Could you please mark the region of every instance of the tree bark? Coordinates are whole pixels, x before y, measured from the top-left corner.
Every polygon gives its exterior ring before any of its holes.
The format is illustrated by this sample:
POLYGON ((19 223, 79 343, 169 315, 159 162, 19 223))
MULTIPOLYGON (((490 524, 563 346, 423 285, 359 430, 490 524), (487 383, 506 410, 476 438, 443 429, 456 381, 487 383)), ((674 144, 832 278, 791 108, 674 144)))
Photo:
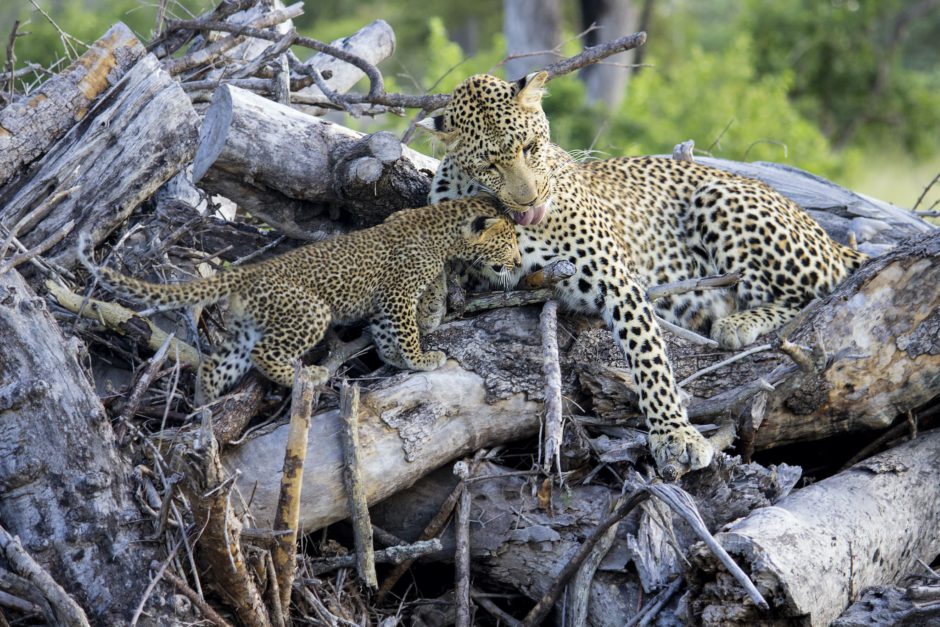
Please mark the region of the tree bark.
POLYGON ((425 205, 431 176, 436 168, 436 161, 389 140, 390 134, 380 134, 377 141, 342 126, 314 118, 235 87, 224 85, 218 89, 206 114, 193 170, 194 178, 205 190, 231 198, 242 207, 284 233, 299 239, 316 239, 324 229, 334 229, 328 215, 323 217, 324 204, 331 203, 353 209, 352 221, 359 226, 376 224, 400 208, 425 205))
MULTIPOLYGON (((551 51, 561 44, 561 3, 557 0, 503 0, 504 13, 503 30, 509 56, 515 55, 551 51)), ((511 59, 504 64, 507 80, 516 80, 523 77, 534 69, 548 65, 557 59, 553 54, 540 54, 511 59)))
MULTIPOLYGON (((187 97, 177 82, 162 70, 154 56, 147 54, 120 81, 96 102, 81 122, 72 128, 38 164, 28 180, 0 188, 0 217, 9 228, 26 219, 17 235, 27 248, 35 247, 55 237, 71 224, 74 231, 88 231, 95 242, 115 229, 135 208, 182 168, 194 155, 198 133, 198 118, 187 97), (27 217, 45 201, 63 193, 63 197, 32 218, 27 217)), ((66 266, 75 262, 74 240, 66 238, 45 254, 47 260, 66 266)))
MULTIPOLYGON (((11 534, 17 535, 28 552, 81 604, 94 624, 125 624, 142 599, 150 577, 146 566, 157 556, 144 538, 151 529, 141 526, 141 514, 130 500, 134 490, 130 469, 118 454, 110 422, 79 362, 83 347, 77 340, 65 340, 43 303, 15 271, 0 275, 0 383, 0 494, 0 521, 11 534)), ((158 583, 147 607, 157 613, 167 603, 170 590, 158 583)))
POLYGON ((701 617, 703 625, 752 625, 760 621, 801 621, 811 625, 830 625, 865 587, 893 583, 914 570, 917 558, 930 562, 940 551, 940 483, 936 479, 936 470, 940 465, 940 431, 934 431, 863 462, 846 471, 796 492, 771 507, 758 509, 717 536, 718 541, 749 568, 751 577, 772 607, 770 617, 748 604, 737 584, 716 567, 711 555, 700 551, 693 574, 692 613, 701 617))
POLYGON ((47 81, 25 99, 0 110, 0 187, 6 184, 43 154, 73 126, 84 118, 95 100, 118 83, 124 75, 146 52, 144 48, 127 26, 117 22, 80 57, 65 70, 47 81))

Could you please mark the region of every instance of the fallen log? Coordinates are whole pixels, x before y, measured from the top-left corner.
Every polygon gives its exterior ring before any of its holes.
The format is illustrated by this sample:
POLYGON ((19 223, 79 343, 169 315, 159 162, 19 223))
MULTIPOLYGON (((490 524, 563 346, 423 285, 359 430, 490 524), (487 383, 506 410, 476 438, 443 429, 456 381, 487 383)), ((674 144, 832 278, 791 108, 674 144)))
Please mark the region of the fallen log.
POLYGON ((330 223, 330 214, 322 215, 326 204, 354 209, 351 221, 358 226, 376 224, 398 209, 425 204, 431 176, 438 162, 403 146, 388 133, 369 138, 348 128, 309 116, 236 87, 223 85, 216 92, 206 113, 193 166, 193 179, 206 190, 234 200, 243 208, 287 235, 302 239, 315 239, 317 232, 330 223))
MULTIPOLYGON (((501 339, 516 346, 511 359, 498 357, 500 344, 474 347, 480 361, 469 367, 450 359, 439 371, 396 375, 362 395, 358 434, 362 449, 361 472, 367 500, 372 504, 400 491, 448 461, 479 448, 533 434, 538 430, 540 403, 530 399, 542 385, 534 374, 535 390, 522 381, 510 387, 491 383, 511 380, 514 371, 527 366, 536 374, 542 361, 538 346, 519 342, 519 338, 537 336, 537 321, 516 310, 499 310, 472 321, 491 328, 491 339, 501 339)), ((303 500, 299 517, 300 529, 307 533, 347 517, 347 499, 342 477, 341 418, 337 409, 313 415, 303 479, 303 494, 317 494, 315 499, 303 500)), ((224 451, 222 461, 230 472, 239 471, 238 485, 244 494, 252 494, 250 510, 258 527, 271 527, 277 501, 281 463, 288 430, 285 425, 224 451)), ((476 341, 476 334, 460 330, 472 326, 468 321, 444 324, 444 332, 451 335, 450 349, 476 341)))
MULTIPOLYGON (((934 399, 940 387, 940 230, 933 230, 870 262, 827 297, 816 302, 778 333, 794 343, 814 350, 819 360, 807 373, 779 351, 768 349, 727 364, 689 383, 686 388, 692 396, 688 404, 689 415, 699 422, 712 422, 720 415, 735 415, 739 433, 747 450, 762 450, 800 441, 816 440, 842 433, 872 430, 890 426, 897 417, 934 399)), ((629 371, 609 345, 607 331, 597 330, 581 334, 569 358, 598 416, 639 424, 635 391, 629 371)), ((679 381, 729 359, 729 353, 704 351, 666 333, 668 349, 679 381)), ((776 345, 774 336, 757 341, 776 345)))
POLYGON ((878 455, 843 472, 793 493, 772 507, 758 509, 716 536, 727 551, 741 560, 771 607, 770 615, 760 612, 745 600, 742 591, 717 567, 710 555, 699 550, 694 561, 690 610, 705 625, 752 625, 760 622, 797 620, 810 625, 828 625, 868 586, 891 584, 915 570, 917 558, 930 562, 940 551, 940 483, 936 479, 936 470, 940 465, 940 431, 922 433, 917 439, 878 455))
POLYGON ((27 249, 50 246, 45 259, 68 267, 76 260, 71 239, 65 237, 72 231, 88 231, 94 241, 98 241, 116 228, 130 213, 184 166, 194 153, 198 136, 198 120, 189 100, 176 81, 161 69, 158 61, 150 53, 138 61, 116 85, 95 101, 85 116, 38 162, 27 180, 11 183, 0 189, 0 218, 27 249))
MULTIPOLYGON (((151 580, 146 565, 158 556, 154 545, 144 540, 149 528, 140 524, 141 514, 131 498, 138 486, 132 483, 131 469, 117 451, 111 423, 79 361, 83 347, 77 339, 66 340, 46 307, 15 271, 0 275, 0 433, 0 518, 8 533, 18 536, 23 548, 80 604, 94 624, 127 624, 151 580)), ((157 581, 146 607, 159 617, 170 605, 171 588, 157 581)), ((50 622, 64 624, 69 616, 63 614, 50 622)))
POLYGON ((73 126, 85 117, 95 100, 118 83, 124 75, 145 53, 144 48, 127 26, 119 22, 113 26, 82 55, 66 69, 44 83, 23 100, 15 102, 0 110, 0 187, 6 184, 43 154, 73 126))

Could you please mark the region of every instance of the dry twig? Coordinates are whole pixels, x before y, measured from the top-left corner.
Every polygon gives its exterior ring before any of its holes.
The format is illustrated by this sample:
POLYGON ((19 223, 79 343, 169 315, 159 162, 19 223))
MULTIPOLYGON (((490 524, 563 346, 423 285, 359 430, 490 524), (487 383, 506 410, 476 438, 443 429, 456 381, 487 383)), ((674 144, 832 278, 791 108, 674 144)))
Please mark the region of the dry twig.
POLYGON ((358 428, 359 412, 359 386, 355 384, 351 386, 344 380, 340 389, 340 412, 343 419, 343 428, 342 432, 344 465, 343 477, 347 492, 351 522, 353 526, 357 558, 357 571, 362 581, 370 588, 378 587, 377 580, 371 522, 369 514, 366 493, 361 474, 360 464, 358 428))
POLYGON ((281 615, 286 623, 289 617, 290 596, 293 586, 303 471, 306 455, 310 421, 315 403, 315 387, 302 363, 298 361, 295 370, 288 438, 285 452, 280 493, 274 523, 274 532, 289 531, 276 537, 272 553, 273 569, 278 586, 281 615))
POLYGON ((544 435, 542 447, 542 472, 550 476, 554 465, 561 477, 561 456, 560 449, 563 435, 562 426, 562 407, 561 376, 558 352, 557 331, 557 301, 550 300, 544 305, 540 318, 540 328, 542 339, 543 374, 545 378, 544 427, 544 435))
POLYGON ((454 593, 455 609, 455 627, 471 627, 470 598, 470 570, 469 529, 471 498, 467 481, 471 473, 470 466, 465 462, 457 462, 454 466, 454 474, 461 478, 460 494, 456 507, 456 519, 455 534, 456 538, 455 557, 455 589, 454 593))

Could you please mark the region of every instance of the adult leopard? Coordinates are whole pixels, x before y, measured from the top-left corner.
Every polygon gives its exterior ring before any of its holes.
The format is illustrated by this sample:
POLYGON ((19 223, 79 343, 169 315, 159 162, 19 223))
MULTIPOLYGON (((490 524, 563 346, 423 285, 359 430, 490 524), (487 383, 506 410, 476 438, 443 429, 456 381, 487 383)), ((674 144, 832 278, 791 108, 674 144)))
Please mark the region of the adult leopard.
POLYGON ((648 421, 651 450, 659 468, 675 474, 708 466, 714 449, 689 422, 679 396, 654 312, 672 323, 710 335, 726 348, 739 348, 788 321, 812 299, 828 292, 866 260, 866 256, 835 242, 795 204, 761 182, 691 162, 648 157, 577 162, 549 139, 549 124, 540 105, 547 74, 540 71, 512 84, 490 75, 475 75, 458 86, 442 113, 421 122, 444 141, 447 152, 432 183, 430 202, 487 194, 497 197, 515 219, 524 262, 514 279, 556 258, 569 258, 578 273, 558 285, 557 296, 571 310, 603 316, 631 367, 639 392, 639 404, 648 421), (653 307, 644 296, 648 285, 727 272, 739 272, 742 278, 733 290, 696 292, 658 300, 653 307))

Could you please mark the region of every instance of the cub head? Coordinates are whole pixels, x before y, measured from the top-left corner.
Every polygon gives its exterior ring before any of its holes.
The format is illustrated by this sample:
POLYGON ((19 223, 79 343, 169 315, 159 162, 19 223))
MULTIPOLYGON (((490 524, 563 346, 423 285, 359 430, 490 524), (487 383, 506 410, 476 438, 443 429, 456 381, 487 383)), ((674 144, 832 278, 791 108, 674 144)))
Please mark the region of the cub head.
POLYGON ((467 243, 464 259, 478 265, 484 266, 498 274, 508 273, 522 264, 521 254, 513 224, 504 217, 496 217, 485 215, 480 215, 473 218, 469 223, 464 226, 464 236, 467 243))
POLYGON ((554 191, 549 161, 549 126, 541 105, 544 84, 548 77, 547 72, 538 72, 512 83, 489 75, 475 75, 466 80, 454 90, 450 101, 441 114, 423 120, 419 125, 438 136, 446 145, 447 154, 456 165, 497 198, 510 210, 516 222, 522 225, 536 224, 543 219, 554 191))

